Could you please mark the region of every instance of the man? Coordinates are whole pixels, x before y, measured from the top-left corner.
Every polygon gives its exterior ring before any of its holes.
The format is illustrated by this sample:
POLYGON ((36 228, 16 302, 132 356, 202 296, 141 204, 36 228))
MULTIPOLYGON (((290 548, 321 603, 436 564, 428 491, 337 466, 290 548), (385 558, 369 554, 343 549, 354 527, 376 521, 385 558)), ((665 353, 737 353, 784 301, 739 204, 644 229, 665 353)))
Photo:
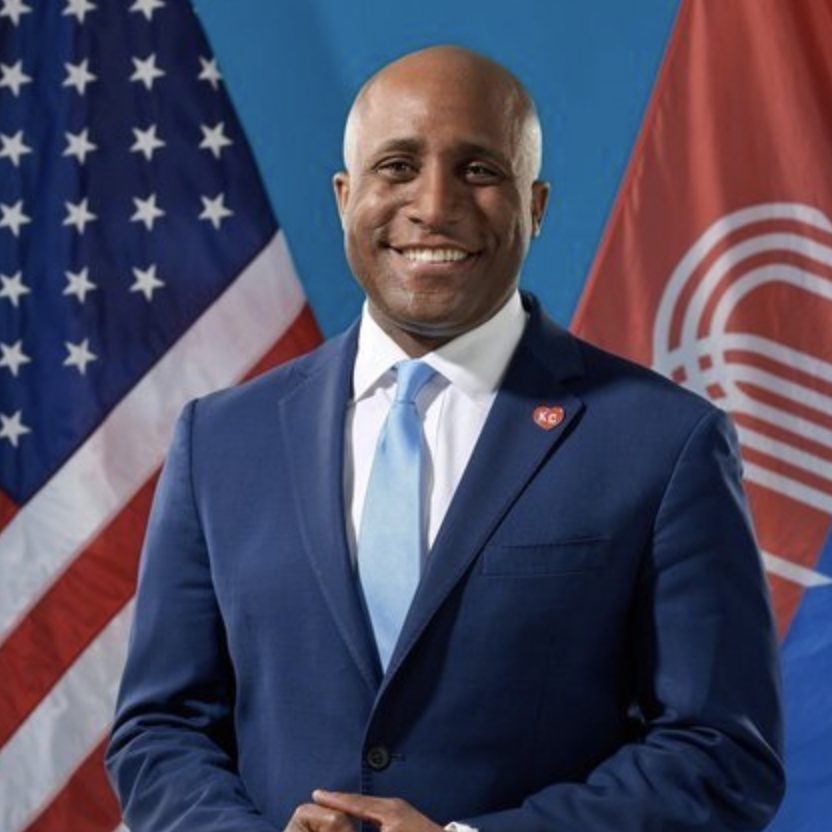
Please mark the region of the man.
POLYGON ((516 292, 522 263, 543 218, 549 188, 539 180, 540 130, 532 101, 508 71, 465 49, 442 47, 414 53, 386 67, 364 86, 351 110, 345 134, 345 171, 334 178, 350 266, 368 296, 361 322, 314 353, 248 384, 189 405, 179 423, 149 524, 131 644, 108 761, 131 831, 345 832, 359 823, 388 832, 431 832, 453 822, 486 832, 665 832, 761 829, 773 814, 783 789, 775 640, 763 577, 743 498, 734 435, 721 411, 660 377, 578 341, 546 319, 534 299, 516 292))

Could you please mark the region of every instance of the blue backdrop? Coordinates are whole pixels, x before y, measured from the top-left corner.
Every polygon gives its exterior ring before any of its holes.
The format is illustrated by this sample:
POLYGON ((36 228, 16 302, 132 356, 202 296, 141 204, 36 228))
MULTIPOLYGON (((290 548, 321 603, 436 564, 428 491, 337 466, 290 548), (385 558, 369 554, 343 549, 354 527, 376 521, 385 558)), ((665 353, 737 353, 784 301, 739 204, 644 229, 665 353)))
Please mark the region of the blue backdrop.
POLYGON ((675 16, 678 0, 641 0, 636 4, 607 0, 579 3, 572 0, 421 0, 417 3, 398 3, 387 0, 303 0, 196 0, 195 5, 218 57, 227 85, 248 135, 314 311, 326 336, 343 329, 354 318, 362 301, 344 262, 340 229, 331 192, 331 175, 341 166, 340 147, 343 121, 353 95, 369 74, 400 54, 434 43, 456 43, 482 51, 511 68, 528 86, 538 105, 545 130, 544 175, 554 186, 544 233, 534 246, 522 282, 541 296, 550 312, 562 323, 569 323, 628 159, 675 16))

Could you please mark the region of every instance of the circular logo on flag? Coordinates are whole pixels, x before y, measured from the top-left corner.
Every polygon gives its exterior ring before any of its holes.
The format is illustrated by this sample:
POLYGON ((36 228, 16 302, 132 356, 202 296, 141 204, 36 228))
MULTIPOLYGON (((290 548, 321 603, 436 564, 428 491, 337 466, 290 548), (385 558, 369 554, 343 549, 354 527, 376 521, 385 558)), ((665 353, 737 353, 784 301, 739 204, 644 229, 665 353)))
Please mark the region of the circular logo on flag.
MULTIPOLYGON (((653 329, 654 368, 704 396, 731 413, 739 435, 756 526, 770 570, 785 575, 791 564, 812 567, 828 531, 832 508, 832 223, 822 211, 802 203, 767 203, 728 214, 711 225, 683 256, 665 287, 653 329), (806 528, 815 526, 814 540, 803 554, 795 550, 807 537, 806 528)), ((808 569, 798 582, 812 585, 808 569)))

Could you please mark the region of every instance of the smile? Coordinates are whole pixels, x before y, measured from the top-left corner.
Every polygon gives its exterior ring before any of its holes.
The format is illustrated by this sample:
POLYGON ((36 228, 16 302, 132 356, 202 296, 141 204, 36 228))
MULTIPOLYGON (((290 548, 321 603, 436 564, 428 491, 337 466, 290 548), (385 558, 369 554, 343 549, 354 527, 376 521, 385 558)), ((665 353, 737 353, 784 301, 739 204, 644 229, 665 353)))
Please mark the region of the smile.
POLYGON ((470 253, 461 249, 448 247, 442 248, 415 248, 397 249, 395 250, 410 262, 419 263, 441 263, 458 262, 466 259, 472 256, 470 253))

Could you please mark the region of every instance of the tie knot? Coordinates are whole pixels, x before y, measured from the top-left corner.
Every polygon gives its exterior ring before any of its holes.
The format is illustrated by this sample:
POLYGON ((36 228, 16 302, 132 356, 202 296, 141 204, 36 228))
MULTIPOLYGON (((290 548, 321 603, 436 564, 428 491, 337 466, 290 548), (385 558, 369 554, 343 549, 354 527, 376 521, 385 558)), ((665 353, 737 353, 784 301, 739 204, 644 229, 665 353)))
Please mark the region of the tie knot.
POLYGON ((413 403, 419 392, 424 386, 435 374, 435 370, 425 363, 418 360, 401 361, 396 365, 397 375, 397 385, 395 401, 399 403, 413 403))

